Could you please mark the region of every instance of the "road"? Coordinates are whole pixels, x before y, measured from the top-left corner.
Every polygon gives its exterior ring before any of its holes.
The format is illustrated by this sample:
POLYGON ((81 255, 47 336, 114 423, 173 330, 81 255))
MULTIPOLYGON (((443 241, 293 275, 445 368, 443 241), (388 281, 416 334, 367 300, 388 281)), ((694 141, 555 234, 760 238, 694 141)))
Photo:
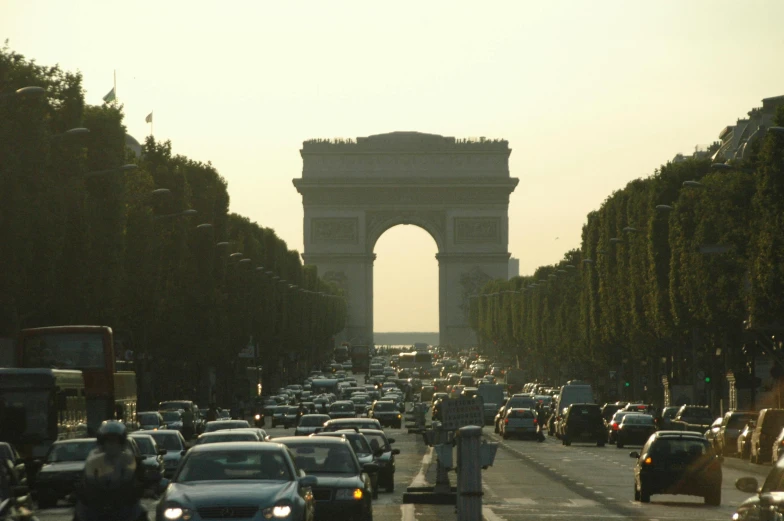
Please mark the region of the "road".
POLYGON ((609 445, 603 449, 593 445, 573 444, 568 448, 552 437, 542 442, 514 440, 504 441, 485 427, 487 439, 500 443, 494 466, 484 472, 485 501, 484 516, 489 521, 522 521, 562 519, 626 519, 651 521, 668 519, 677 520, 728 521, 735 509, 748 495, 734 489, 735 479, 750 473, 723 466, 722 505, 717 507, 705 506, 702 498, 686 496, 654 495, 649 505, 633 501, 633 461, 628 452, 641 449, 637 447, 619 449, 609 445))

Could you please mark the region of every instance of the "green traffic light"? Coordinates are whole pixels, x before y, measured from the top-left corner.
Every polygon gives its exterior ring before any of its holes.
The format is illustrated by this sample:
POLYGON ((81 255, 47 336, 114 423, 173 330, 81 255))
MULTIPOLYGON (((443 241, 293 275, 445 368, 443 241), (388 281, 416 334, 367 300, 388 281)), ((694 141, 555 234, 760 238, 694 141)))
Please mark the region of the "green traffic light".
POLYGON ((705 383, 709 383, 711 382, 711 378, 708 376, 707 375, 704 379, 705 383))
POLYGON ((626 386, 624 387, 630 387, 630 382, 628 381, 626 381, 624 385, 626 386))

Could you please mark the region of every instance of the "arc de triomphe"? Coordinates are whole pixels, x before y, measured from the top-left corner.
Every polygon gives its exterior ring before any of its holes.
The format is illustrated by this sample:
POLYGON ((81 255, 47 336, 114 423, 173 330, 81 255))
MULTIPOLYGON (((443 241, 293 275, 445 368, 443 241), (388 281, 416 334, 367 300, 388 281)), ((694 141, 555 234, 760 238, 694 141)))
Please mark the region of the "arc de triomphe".
POLYGON ((304 263, 317 266, 319 275, 341 287, 347 296, 349 313, 345 338, 355 343, 370 343, 373 339, 373 268, 375 243, 386 230, 400 224, 416 225, 427 231, 437 243, 439 271, 439 328, 441 345, 466 346, 474 344, 474 336, 467 319, 468 298, 490 279, 508 277, 508 201, 519 180, 510 177, 508 163, 511 150, 505 140, 457 140, 453 137, 413 132, 393 132, 358 138, 354 141, 312 140, 304 142, 301 151, 303 162, 302 177, 292 181, 304 200, 304 263))

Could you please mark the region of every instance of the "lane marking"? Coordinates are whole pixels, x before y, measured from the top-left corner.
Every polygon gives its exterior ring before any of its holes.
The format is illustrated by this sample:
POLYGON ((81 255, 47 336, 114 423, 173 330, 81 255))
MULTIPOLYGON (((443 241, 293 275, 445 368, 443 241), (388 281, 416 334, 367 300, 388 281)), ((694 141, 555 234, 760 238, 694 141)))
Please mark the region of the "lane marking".
POLYGON ((491 508, 487 506, 482 506, 482 512, 483 518, 487 521, 506 521, 506 519, 496 514, 491 508))
POLYGON ((416 521, 415 510, 415 504, 401 504, 400 509, 401 507, 401 521, 416 521))

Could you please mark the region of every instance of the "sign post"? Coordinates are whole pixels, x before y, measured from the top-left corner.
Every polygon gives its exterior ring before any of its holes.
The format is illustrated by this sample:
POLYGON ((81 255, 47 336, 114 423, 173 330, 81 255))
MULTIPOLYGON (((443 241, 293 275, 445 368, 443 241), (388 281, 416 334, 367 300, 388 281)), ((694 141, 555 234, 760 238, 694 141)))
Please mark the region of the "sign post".
POLYGON ((466 426, 477 426, 481 428, 484 424, 484 409, 482 400, 474 398, 458 398, 454 399, 446 399, 441 402, 442 422, 442 430, 454 431, 466 426))

